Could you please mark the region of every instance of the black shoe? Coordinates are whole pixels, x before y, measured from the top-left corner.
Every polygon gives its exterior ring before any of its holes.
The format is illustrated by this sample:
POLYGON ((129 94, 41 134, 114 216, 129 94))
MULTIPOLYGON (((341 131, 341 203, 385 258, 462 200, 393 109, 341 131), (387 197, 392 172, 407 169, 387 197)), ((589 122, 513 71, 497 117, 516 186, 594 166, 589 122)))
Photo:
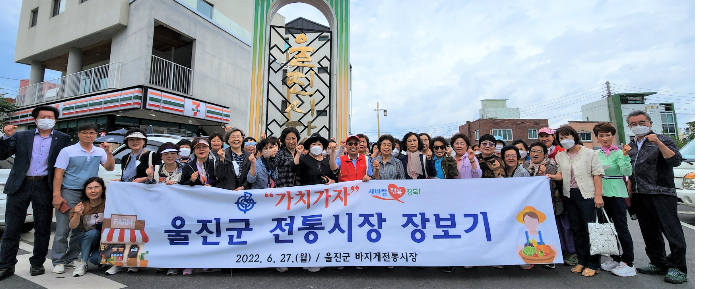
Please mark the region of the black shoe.
POLYGON ((3 280, 13 275, 14 275, 15 271, 14 266, 10 266, 5 268, 0 269, 0 280, 3 280))
POLYGON ((33 276, 45 274, 45 269, 44 267, 40 265, 38 266, 32 265, 30 269, 30 273, 32 277, 33 276))
POLYGON ((452 273, 454 271, 456 267, 452 267, 454 266, 450 267, 444 267, 442 268, 442 272, 448 273, 452 273))

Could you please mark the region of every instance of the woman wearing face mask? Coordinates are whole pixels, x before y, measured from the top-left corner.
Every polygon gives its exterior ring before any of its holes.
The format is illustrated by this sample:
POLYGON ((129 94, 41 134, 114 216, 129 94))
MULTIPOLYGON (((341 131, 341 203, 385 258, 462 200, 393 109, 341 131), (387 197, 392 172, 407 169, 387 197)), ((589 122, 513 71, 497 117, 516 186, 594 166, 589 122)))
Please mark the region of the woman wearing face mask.
POLYGON ((398 157, 406 171, 405 178, 408 179, 424 179, 427 177, 425 157, 420 151, 423 149, 423 144, 417 134, 412 132, 410 132, 404 135, 402 146, 406 147, 407 153, 406 155, 401 155, 398 157))
POLYGON ((244 140, 244 148, 243 148, 245 151, 255 155, 257 150, 256 151, 256 146, 258 142, 252 137, 246 137, 244 140))
POLYGON ((395 143, 394 148, 392 152, 392 156, 399 158, 401 150, 401 145, 400 147, 401 142, 399 139, 395 138, 395 143))
POLYGON ((381 180, 405 179, 405 169, 400 160, 392 156, 392 152, 394 143, 394 138, 388 134, 384 134, 378 140, 377 145, 381 148, 380 155, 373 159, 373 178, 381 180))
POLYGON ((247 180, 251 185, 251 189, 263 189, 276 187, 276 181, 278 178, 278 172, 274 158, 275 153, 278 149, 278 140, 274 137, 268 137, 263 139, 257 144, 256 148, 258 157, 252 154, 248 158, 251 163, 251 167, 247 176, 247 180))
POLYGON ((538 140, 546 145, 548 153, 547 157, 552 160, 554 160, 558 152, 565 151, 556 141, 554 137, 555 133, 551 128, 547 127, 543 127, 538 130, 538 140))
POLYGON ((517 147, 511 145, 505 147, 501 150, 501 154, 503 157, 505 166, 504 170, 505 170, 504 178, 516 177, 530 177, 529 173, 518 163, 521 157, 517 147))
POLYGON ((159 155, 146 149, 147 137, 144 131, 138 128, 134 128, 127 131, 124 137, 124 143, 130 148, 131 152, 122 157, 121 161, 122 171, 121 181, 126 182, 138 182, 143 183, 148 179, 146 172, 149 166, 153 166, 160 165, 161 160, 159 155), (152 159, 152 164, 148 164, 152 159))
POLYGON ((520 154, 520 160, 519 164, 521 165, 526 161, 530 160, 530 157, 528 153, 529 152, 529 148, 527 144, 524 140, 518 139, 511 144, 517 148, 520 154))
POLYGON ((501 153, 503 146, 504 148, 507 144, 503 139, 502 141, 502 137, 498 136, 495 136, 496 141, 495 144, 495 154, 499 156, 500 157, 502 157, 501 153))
POLYGON ((489 134, 485 134, 479 138, 479 144, 481 148, 481 154, 476 156, 480 164, 481 169, 483 178, 498 178, 503 177, 504 173, 503 165, 503 161, 500 157, 495 154, 496 140, 493 136, 489 134))
POLYGON ((458 133, 451 137, 451 143, 453 147, 454 155, 453 157, 457 164, 458 176, 454 177, 458 179, 480 178, 484 175, 479 161, 476 156, 468 153, 468 149, 470 146, 470 141, 466 135, 458 133))
MULTIPOLYGON (((557 226, 564 260, 565 264, 572 266, 577 265, 577 258, 575 254, 574 241, 571 228, 566 214, 563 205, 560 192, 557 181, 550 180, 551 197, 553 205, 553 209, 557 226)), ((547 146, 541 142, 535 142, 530 147, 530 160, 525 162, 523 166, 530 174, 530 176, 544 176, 557 174, 558 170, 557 166, 554 160, 547 158, 547 146)), ((554 269, 556 264, 544 264, 543 267, 550 269, 554 269)))
POLYGON ((582 273, 583 276, 590 277, 598 273, 600 266, 600 255, 590 255, 590 244, 587 224, 593 222, 596 212, 596 208, 601 208, 604 204, 602 197, 602 176, 604 172, 597 153, 583 146, 576 131, 571 126, 562 126, 555 132, 555 138, 567 151, 557 153, 556 160, 560 172, 554 175, 548 175, 552 180, 563 180, 563 201, 565 209, 568 213, 569 220, 574 233, 575 247, 578 258, 578 265, 571 269, 573 273, 582 273))
POLYGON ((458 177, 458 168, 456 160, 451 155, 452 150, 449 146, 448 142, 443 136, 438 136, 432 139, 431 151, 434 153, 431 159, 427 160, 427 166, 431 172, 430 175, 440 179, 453 179, 458 177))
POLYGON ((476 144, 473 145, 473 150, 475 155, 479 155, 481 153, 480 146, 476 144))
POLYGON ((634 258, 633 249, 633 241, 627 223, 627 211, 625 198, 629 197, 624 178, 630 176, 632 172, 631 160, 628 154, 631 149, 630 145, 623 145, 619 148, 613 144, 616 131, 615 127, 610 123, 606 122, 595 125, 593 131, 601 146, 601 150, 597 151, 602 167, 606 168, 602 177, 602 198, 604 202, 606 211, 612 220, 618 235, 623 254, 621 256, 617 255, 612 255, 610 260, 601 265, 601 268, 614 274, 623 277, 636 275, 636 270, 633 265, 634 258))
POLYGON ((278 151, 275 156, 275 160, 278 172, 278 177, 276 180, 276 187, 288 187, 299 186, 301 185, 300 176, 297 172, 297 166, 298 160, 302 155, 304 147, 298 144, 300 137, 299 131, 292 127, 288 127, 282 131, 279 141, 283 144, 283 148, 278 151))
POLYGON ((183 164, 188 162, 192 160, 191 149, 191 141, 186 139, 181 139, 181 140, 177 142, 176 146, 178 147, 178 157, 179 157, 178 161, 183 164))
POLYGON ((323 155, 324 149, 324 145, 328 144, 328 141, 317 133, 313 133, 304 143, 304 147, 308 149, 308 153, 299 159, 298 168, 302 185, 331 184, 335 182, 336 177, 333 171, 338 169, 336 167, 331 167, 329 158, 323 155))
POLYGON ((238 190, 250 189, 249 184, 246 179, 247 172, 249 171, 251 163, 248 161, 250 153, 243 150, 244 144, 244 135, 242 130, 237 128, 230 128, 225 135, 225 140, 229 148, 218 151, 217 155, 219 159, 216 163, 215 170, 217 181, 216 186, 223 189, 239 191, 238 190))

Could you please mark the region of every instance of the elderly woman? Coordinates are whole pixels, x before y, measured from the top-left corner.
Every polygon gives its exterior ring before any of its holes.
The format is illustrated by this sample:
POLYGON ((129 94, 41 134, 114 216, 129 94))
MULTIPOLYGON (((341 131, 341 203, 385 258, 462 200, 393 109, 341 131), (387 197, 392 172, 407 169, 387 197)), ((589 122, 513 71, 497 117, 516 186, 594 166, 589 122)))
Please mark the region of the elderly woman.
POLYGON ((498 178, 503 177, 504 173, 503 164, 503 160, 499 156, 495 154, 496 140, 493 136, 489 134, 485 134, 479 138, 479 144, 481 149, 481 153, 476 156, 480 164, 481 169, 483 178, 498 178))
POLYGON ((459 179, 480 178, 484 175, 478 158, 474 154, 469 154, 468 150, 470 146, 470 139, 464 134, 457 133, 451 137, 451 143, 454 153, 453 157, 457 165, 458 174, 455 178, 459 179))
POLYGON ((143 183, 148 179, 146 172, 149 166, 161 165, 161 160, 159 155, 146 149, 147 139, 146 133, 142 129, 134 128, 127 131, 124 137, 124 143, 130 148, 131 152, 125 155, 121 158, 122 174, 120 180, 124 182, 138 182, 143 183))
POLYGON ((215 132, 210 135, 208 139, 210 143, 210 149, 212 153, 216 155, 219 150, 223 148, 224 143, 222 139, 222 135, 218 132, 215 132))
POLYGON ((452 150, 449 146, 448 142, 443 136, 438 136, 432 139, 430 149, 433 153, 433 156, 427 160, 427 167, 431 172, 428 174, 439 179, 453 179, 458 177, 458 165, 455 159, 451 155, 452 150))
POLYGON ((213 161, 209 161, 210 148, 210 144, 207 138, 198 137, 192 140, 192 147, 195 158, 184 166, 179 183, 179 184, 193 186, 197 185, 202 186, 215 186, 216 180, 213 161))
POLYGON ((425 157, 421 152, 423 148, 423 144, 417 133, 409 132, 403 137, 402 146, 406 148, 406 155, 400 155, 399 159, 405 169, 405 179, 424 179, 427 177, 425 157))
POLYGON ((593 222, 596 212, 596 208, 601 208, 604 204, 602 197, 602 176, 604 172, 597 153, 583 146, 575 129, 569 126, 562 126, 555 133, 555 139, 566 151, 558 152, 555 159, 559 167, 559 172, 554 175, 548 175, 552 180, 563 180, 563 201, 565 209, 568 213, 569 220, 572 227, 578 259, 578 264, 571 271, 576 274, 581 272, 583 276, 590 277, 596 275, 600 267, 600 255, 590 255, 590 242, 587 224, 593 222))
POLYGON ((380 149, 379 156, 373 159, 373 178, 381 180, 401 179, 405 179, 405 171, 401 161, 395 157, 392 156, 395 140, 390 134, 386 134, 379 137, 377 144, 380 149))
POLYGON ((178 155, 178 149, 176 145, 170 142, 166 142, 158 148, 158 152, 161 156, 162 164, 159 165, 157 171, 154 171, 152 166, 147 169, 146 173, 148 177, 145 183, 148 184, 165 183, 166 185, 170 185, 179 183, 181 177, 183 165, 177 161, 178 155))
POLYGON ((621 149, 613 144, 616 131, 615 127, 610 123, 606 122, 597 124, 593 129, 594 134, 599 141, 601 148, 597 153, 604 171, 602 178, 602 198, 604 202, 606 211, 612 220, 618 235, 623 253, 621 256, 616 255, 612 255, 610 260, 601 265, 601 268, 614 274, 623 277, 636 275, 636 270, 633 265, 634 258, 633 247, 633 241, 627 223, 627 211, 625 198, 629 197, 624 178, 632 174, 631 160, 628 154, 631 149, 629 145, 622 145, 621 149))
POLYGON ((432 153, 430 153, 430 146, 432 138, 431 138, 429 134, 425 133, 420 133, 419 136, 420 140, 422 141, 423 147, 421 151, 422 154, 427 155, 432 155, 432 153))
POLYGON ((331 167, 330 163, 330 159, 323 154, 328 143, 328 140, 322 137, 317 133, 313 133, 304 143, 304 147, 308 149, 308 153, 300 157, 299 161, 297 165, 302 185, 331 184, 335 182, 336 177, 334 172, 338 167, 331 167))
POLYGON ((558 152, 565 151, 561 146, 559 146, 554 137, 555 133, 551 128, 547 127, 543 127, 538 130, 538 140, 546 145, 548 153, 547 157, 552 160, 554 160, 558 152))
POLYGON ((250 189, 246 176, 251 164, 248 160, 250 153, 243 150, 244 146, 244 134, 242 130, 237 128, 230 128, 225 135, 225 140, 230 147, 223 150, 219 150, 217 155, 219 159, 216 163, 215 169, 215 173, 217 180, 216 186, 223 189, 232 190, 239 190, 250 189))
POLYGON ((278 172, 274 158, 275 153, 278 149, 278 140, 274 137, 268 137, 261 140, 257 145, 256 150, 260 157, 256 157, 253 153, 248 158, 251 163, 249 172, 247 175, 247 180, 251 185, 251 189, 263 189, 276 187, 275 179, 278 179, 278 172))
POLYGON ((301 184, 300 176, 297 171, 297 166, 298 160, 301 156, 303 151, 303 146, 298 145, 300 138, 298 130, 292 127, 289 127, 283 130, 279 140, 283 147, 274 156, 278 172, 278 177, 276 180, 276 187, 287 187, 300 186, 301 184))
POLYGON ((251 137, 246 137, 244 140, 244 148, 243 146, 244 151, 248 152, 251 154, 256 155, 256 146, 258 142, 257 142, 255 138, 251 137))
POLYGON ((503 157, 505 166, 504 167, 504 178, 517 177, 530 177, 529 173, 518 163, 521 157, 517 147, 510 145, 505 147, 501 149, 501 156, 503 157))
POLYGON ((526 161, 530 160, 529 152, 529 148, 526 142, 521 139, 520 139, 513 141, 512 145, 519 149, 518 150, 520 154, 520 160, 519 164, 523 165, 522 164, 526 161))

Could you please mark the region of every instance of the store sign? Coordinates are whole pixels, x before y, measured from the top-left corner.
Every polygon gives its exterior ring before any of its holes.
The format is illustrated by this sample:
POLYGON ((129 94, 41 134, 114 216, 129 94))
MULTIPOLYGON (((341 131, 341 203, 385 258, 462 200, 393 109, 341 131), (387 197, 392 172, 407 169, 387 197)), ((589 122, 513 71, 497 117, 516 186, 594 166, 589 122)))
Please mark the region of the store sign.
POLYGON ((542 177, 523 178, 440 180, 373 180, 368 182, 356 181, 322 185, 254 190, 233 191, 210 187, 112 182, 108 184, 105 217, 101 243, 102 262, 122 266, 147 266, 159 268, 230 268, 285 267, 372 266, 474 266, 562 263, 562 254, 550 194, 549 179, 542 177))
POLYGON ((186 116, 199 119, 206 119, 215 121, 228 123, 230 120, 230 110, 225 107, 215 105, 207 104, 204 102, 152 89, 148 89, 146 105, 147 109, 186 116))
MULTIPOLYGON (((60 110, 60 118, 64 118, 87 115, 91 115, 111 111, 115 111, 129 109, 136 109, 141 108, 143 93, 141 88, 136 88, 120 91, 114 91, 109 93, 90 96, 52 104, 49 104, 60 110)), ((34 120, 31 115, 33 108, 16 111, 10 114, 10 118, 9 123, 16 125, 32 123, 34 120)))

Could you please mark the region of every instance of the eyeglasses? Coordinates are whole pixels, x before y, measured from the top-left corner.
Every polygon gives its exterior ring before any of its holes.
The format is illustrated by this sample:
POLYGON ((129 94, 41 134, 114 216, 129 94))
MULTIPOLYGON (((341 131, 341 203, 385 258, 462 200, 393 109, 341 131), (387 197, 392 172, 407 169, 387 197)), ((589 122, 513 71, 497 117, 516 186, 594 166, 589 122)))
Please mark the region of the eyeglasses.
POLYGON ((348 142, 347 145, 350 146, 355 146, 359 145, 359 142, 348 142))
POLYGON ((495 143, 491 142, 484 142, 480 144, 482 148, 483 147, 495 147, 495 143))
POLYGON ((629 127, 632 128, 636 126, 646 126, 647 122, 645 121, 640 121, 637 123, 633 122, 628 124, 629 127))
POLYGON ((244 144, 247 146, 254 146, 258 143, 254 142, 245 142, 244 144))
POLYGON ((512 154, 510 155, 506 154, 505 157, 507 159, 517 159, 517 155, 512 155, 512 154))
POLYGON ((433 149, 436 150, 444 150, 445 148, 445 146, 433 146, 433 149))
POLYGON ((531 156, 533 154, 542 154, 545 152, 538 150, 531 150, 530 152, 531 156))

